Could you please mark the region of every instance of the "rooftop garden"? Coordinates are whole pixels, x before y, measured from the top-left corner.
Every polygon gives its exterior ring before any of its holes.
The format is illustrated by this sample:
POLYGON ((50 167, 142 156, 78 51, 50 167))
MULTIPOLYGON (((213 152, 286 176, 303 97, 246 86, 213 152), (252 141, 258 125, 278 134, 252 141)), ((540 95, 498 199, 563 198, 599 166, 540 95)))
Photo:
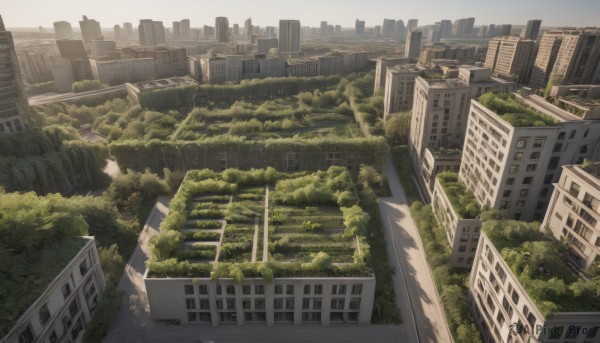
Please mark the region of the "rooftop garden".
POLYGON ((528 223, 511 220, 503 220, 501 221, 489 221, 484 224, 483 229, 528 294, 542 314, 547 317, 556 312, 597 312, 600 308, 600 276, 587 280, 579 278, 569 270, 562 257, 565 249, 548 235, 540 231, 538 223, 528 223))
POLYGON ((247 171, 228 169, 218 174, 209 170, 189 171, 178 193, 171 202, 169 214, 161 225, 161 233, 151 241, 152 257, 148 264, 150 277, 190 277, 233 278, 240 283, 245 277, 261 277, 268 281, 274 277, 297 276, 366 276, 372 274, 365 262, 369 255, 369 248, 364 235, 370 217, 359 207, 355 187, 346 168, 332 167, 325 171, 321 171, 311 174, 302 173, 288 174, 278 172, 271 168, 247 171), (268 218, 264 217, 266 204, 268 204, 268 218))
POLYGON ((512 93, 486 93, 481 96, 478 101, 484 106, 499 115, 504 120, 514 127, 539 127, 556 126, 558 122, 554 119, 547 115, 534 110, 526 105, 512 93))
POLYGON ((455 212, 463 219, 473 219, 478 218, 481 211, 481 207, 474 195, 463 183, 458 180, 458 174, 446 171, 438 174, 437 177, 455 212))

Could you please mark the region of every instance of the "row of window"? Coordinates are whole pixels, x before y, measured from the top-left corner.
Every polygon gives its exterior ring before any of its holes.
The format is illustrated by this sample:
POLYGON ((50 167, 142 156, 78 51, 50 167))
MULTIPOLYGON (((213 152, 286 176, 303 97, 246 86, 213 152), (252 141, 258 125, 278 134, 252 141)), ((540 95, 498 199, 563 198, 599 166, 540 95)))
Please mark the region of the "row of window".
MULTIPOLYGON (((264 298, 256 298, 254 299, 242 299, 242 310, 264 310, 266 306, 264 298)), ((200 299, 198 300, 190 298, 186 300, 186 310, 210 310, 209 299, 200 299)), ((282 310, 284 309, 291 310, 295 308, 295 298, 275 298, 273 302, 273 308, 276 310, 282 310)), ((302 310, 322 310, 322 298, 302 298, 302 310)), ((229 310, 236 309, 236 298, 226 298, 224 299, 216 299, 216 310, 222 310, 226 309, 229 310)), ((333 298, 330 303, 331 309, 338 310, 344 310, 346 306, 346 298, 333 298)), ((347 305, 350 310, 360 310, 361 298, 351 298, 347 305)))
MULTIPOLYGON (((258 295, 265 295, 265 285, 254 285, 254 289, 251 285, 242 285, 242 295, 249 295, 253 294, 258 295)), ((275 295, 293 295, 295 290, 295 285, 287 284, 289 285, 274 285, 274 291, 275 295)), ((303 285, 303 294, 308 295, 313 294, 318 295, 323 294, 323 285, 318 284, 314 285, 303 285)), ((235 295, 235 285, 227 285, 223 286, 219 284, 216 287, 216 295, 235 295)), ((340 285, 331 285, 331 295, 345 295, 348 290, 348 285, 342 284, 340 285)), ((350 295, 362 295, 362 284, 353 284, 350 288, 350 295)), ((194 295, 195 293, 193 285, 184 285, 184 291, 185 295, 194 295)), ((198 294, 203 295, 208 295, 208 285, 198 285, 198 294)))
MULTIPOLYGON (((331 312, 329 317, 331 322, 347 322, 354 323, 358 321, 358 312, 331 312)), ((211 322, 212 318, 210 312, 188 312, 187 317, 189 322, 211 322)), ((266 312, 244 312, 244 321, 249 322, 266 322, 266 312)), ((321 323, 322 312, 302 312, 302 323, 321 323)), ((294 323, 294 312, 274 312, 274 322, 283 322, 294 323)), ((223 312, 218 314, 219 316, 220 322, 237 322, 237 312, 223 312)))

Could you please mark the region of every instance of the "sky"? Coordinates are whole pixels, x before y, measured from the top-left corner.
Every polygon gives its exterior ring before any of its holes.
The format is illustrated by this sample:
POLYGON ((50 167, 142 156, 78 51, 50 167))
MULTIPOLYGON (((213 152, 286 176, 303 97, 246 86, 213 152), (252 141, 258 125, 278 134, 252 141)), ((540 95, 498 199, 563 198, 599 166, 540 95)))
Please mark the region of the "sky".
POLYGON ((170 27, 172 22, 187 18, 191 20, 191 27, 214 26, 216 16, 227 16, 231 25, 237 23, 242 27, 245 19, 252 17, 253 25, 266 26, 278 26, 278 19, 299 19, 302 26, 318 26, 321 21, 326 21, 330 24, 353 28, 355 19, 365 20, 367 27, 382 25, 383 19, 403 19, 405 23, 410 18, 419 18, 419 25, 431 24, 442 19, 455 19, 467 17, 476 17, 475 25, 502 24, 524 25, 528 19, 543 19, 542 26, 600 26, 600 0, 421 0, 277 0, 12 0, 1 0, 0 13, 7 28, 28 27, 51 27, 54 21, 67 20, 76 28, 82 15, 98 20, 103 28, 111 28, 116 24, 132 22, 136 27, 140 19, 151 19, 163 21, 165 27, 170 27))

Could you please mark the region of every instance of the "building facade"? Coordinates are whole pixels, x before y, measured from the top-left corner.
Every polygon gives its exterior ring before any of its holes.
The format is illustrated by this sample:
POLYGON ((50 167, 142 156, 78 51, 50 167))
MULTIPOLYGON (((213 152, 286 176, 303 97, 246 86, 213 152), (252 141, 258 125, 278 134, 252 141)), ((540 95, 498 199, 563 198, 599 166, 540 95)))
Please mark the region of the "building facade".
POLYGON ((600 262, 600 211, 600 164, 594 163, 586 166, 580 165, 566 165, 562 167, 562 172, 558 183, 554 184, 554 190, 542 226, 548 229, 557 240, 568 242, 570 249, 568 256, 581 270, 587 270, 595 263, 600 262))
POLYGON ((52 281, 44 291, 15 322, 11 330, 0 341, 8 343, 37 342, 81 342, 86 325, 91 319, 94 313, 98 302, 104 293, 105 285, 104 277, 93 237, 84 237, 86 243, 52 281))
POLYGON ((23 115, 28 110, 28 104, 22 82, 22 78, 20 66, 17 57, 11 32, 7 31, 0 16, 0 64, 2 67, 0 69, 0 133, 10 133, 22 131, 26 129, 26 121, 23 115))
POLYGON ((226 43, 230 41, 229 23, 227 17, 216 17, 215 22, 215 26, 216 36, 217 42, 224 43, 226 43))
POLYGON ((516 127, 474 99, 471 103, 459 177, 475 195, 481 205, 488 205, 493 208, 504 210, 514 219, 529 221, 542 221, 552 190, 552 183, 559 180, 560 166, 582 162, 585 158, 598 159, 598 141, 600 137, 600 121, 583 120, 547 102, 539 96, 531 95, 525 98, 517 97, 526 106, 540 114, 540 118, 546 118, 542 124, 539 120, 527 120, 524 116, 516 127))
POLYGON ((518 37, 500 37, 490 40, 485 61, 485 67, 492 69, 492 75, 524 84, 528 83, 531 70, 535 57, 536 48, 534 40, 524 40, 518 37))
POLYGON ((413 103, 414 87, 416 77, 420 75, 421 71, 414 65, 409 64, 393 67, 387 67, 386 78, 384 92, 384 122, 388 115, 393 113, 409 111, 412 107, 413 103))
POLYGON ((299 20, 279 20, 279 48, 280 52, 300 52, 300 33, 301 25, 299 20))
POLYGON ((362 21, 358 19, 356 19, 355 22, 355 34, 358 35, 364 35, 365 33, 365 22, 364 20, 362 21))
POLYGON ((132 83, 156 79, 156 69, 155 60, 152 58, 138 58, 134 59, 104 60, 94 59, 90 59, 91 68, 94 79, 110 85, 117 85, 127 83, 132 83))

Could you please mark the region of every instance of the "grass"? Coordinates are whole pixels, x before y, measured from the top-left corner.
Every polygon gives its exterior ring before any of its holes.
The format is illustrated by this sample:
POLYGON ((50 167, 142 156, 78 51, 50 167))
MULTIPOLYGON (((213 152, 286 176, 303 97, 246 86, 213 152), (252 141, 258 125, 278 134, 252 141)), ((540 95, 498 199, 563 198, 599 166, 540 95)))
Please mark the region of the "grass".
POLYGON ((480 97, 478 101, 484 106, 499 115, 504 120, 514 127, 538 127, 555 126, 559 123, 554 119, 547 115, 539 112, 526 105, 512 93, 486 93, 480 97))

